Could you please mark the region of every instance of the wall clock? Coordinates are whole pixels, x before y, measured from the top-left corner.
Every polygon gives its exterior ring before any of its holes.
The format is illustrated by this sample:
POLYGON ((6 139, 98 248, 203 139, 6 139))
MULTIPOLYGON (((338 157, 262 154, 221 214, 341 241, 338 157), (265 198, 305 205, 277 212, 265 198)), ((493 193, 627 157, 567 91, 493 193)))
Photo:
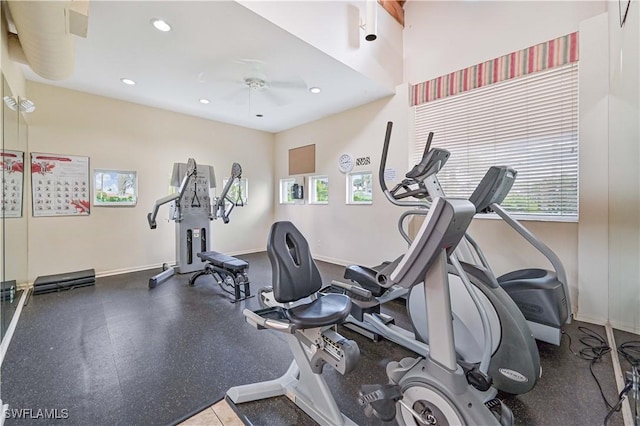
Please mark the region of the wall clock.
POLYGON ((338 160, 338 166, 339 170, 343 173, 347 173, 351 171, 353 168, 355 163, 354 158, 351 154, 345 153, 341 155, 340 156, 338 160))

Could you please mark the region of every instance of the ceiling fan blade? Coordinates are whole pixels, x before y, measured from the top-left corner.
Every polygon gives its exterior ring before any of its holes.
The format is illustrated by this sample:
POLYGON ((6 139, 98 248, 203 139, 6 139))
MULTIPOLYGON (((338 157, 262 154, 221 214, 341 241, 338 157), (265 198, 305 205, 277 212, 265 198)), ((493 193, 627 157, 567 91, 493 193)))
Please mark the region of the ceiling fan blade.
POLYGON ((302 80, 297 80, 295 81, 270 81, 268 85, 272 88, 278 89, 299 90, 307 90, 307 84, 302 80))
POLYGON ((232 60, 233 63, 235 63, 243 65, 249 65, 253 64, 266 65, 266 62, 259 59, 245 58, 242 58, 238 59, 232 60))
POLYGON ((202 84, 219 85, 231 85, 229 84, 244 86, 246 83, 242 79, 238 78, 232 78, 217 76, 213 73, 206 71, 198 73, 197 78, 198 82, 202 84))
POLYGON ((199 83, 207 83, 211 80, 210 79, 209 73, 202 71, 204 72, 200 72, 197 77, 199 83))
POLYGON ((291 101, 273 92, 272 90, 267 89, 262 91, 264 97, 270 101, 273 104, 279 107, 287 104, 291 101))
POLYGON ((248 89, 245 87, 240 87, 236 89, 223 95, 218 98, 223 101, 230 101, 234 100, 238 104, 244 104, 247 99, 246 93, 248 89))

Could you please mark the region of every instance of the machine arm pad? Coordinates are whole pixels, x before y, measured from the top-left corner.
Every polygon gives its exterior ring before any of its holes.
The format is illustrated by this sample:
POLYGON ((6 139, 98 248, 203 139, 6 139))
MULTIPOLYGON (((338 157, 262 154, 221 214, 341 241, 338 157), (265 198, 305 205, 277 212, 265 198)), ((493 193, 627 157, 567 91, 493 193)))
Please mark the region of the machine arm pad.
POLYGON ((257 328, 270 329, 277 331, 285 332, 291 334, 295 332, 296 328, 294 324, 269 318, 266 318, 248 309, 244 309, 243 314, 245 317, 247 322, 253 325, 257 328))
POLYGON ((226 225, 229 221, 229 216, 235 205, 235 201, 230 199, 228 196, 228 194, 232 186, 236 179, 240 179, 242 174, 242 169, 239 163, 233 163, 230 177, 227 182, 220 196, 216 198, 215 206, 214 207, 215 217, 221 217, 226 225), (231 208, 227 211, 225 207, 225 201, 227 200, 231 202, 231 208))
POLYGON ((372 292, 359 286, 343 283, 336 280, 332 280, 332 286, 342 289, 348 292, 348 293, 352 293, 365 299, 368 300, 372 298, 372 292))
POLYGON ((156 219, 160 206, 178 199, 181 197, 181 194, 177 193, 176 194, 172 194, 164 197, 160 199, 155 202, 151 213, 148 213, 147 217, 149 225, 151 229, 156 229, 157 224, 156 219))

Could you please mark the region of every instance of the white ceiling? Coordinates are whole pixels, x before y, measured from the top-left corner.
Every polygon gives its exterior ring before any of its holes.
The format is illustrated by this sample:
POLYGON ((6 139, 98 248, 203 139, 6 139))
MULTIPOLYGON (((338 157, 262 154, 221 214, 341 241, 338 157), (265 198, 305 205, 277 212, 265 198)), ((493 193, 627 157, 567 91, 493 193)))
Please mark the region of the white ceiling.
POLYGON ((87 39, 76 38, 75 69, 72 78, 59 82, 43 80, 25 67, 27 79, 66 88, 119 99, 269 132, 277 132, 391 95, 391 91, 271 23, 237 3, 228 1, 91 1, 89 11, 89 26, 87 39), (260 90, 249 90, 243 79, 252 77, 263 78, 271 86, 260 90), (159 32, 149 22, 155 16, 166 20, 174 29, 169 32, 159 32), (132 87, 122 84, 120 78, 130 78, 138 83, 132 87), (322 87, 322 93, 315 95, 306 90, 313 86, 322 87), (201 97, 212 102, 206 106, 198 102, 201 97))

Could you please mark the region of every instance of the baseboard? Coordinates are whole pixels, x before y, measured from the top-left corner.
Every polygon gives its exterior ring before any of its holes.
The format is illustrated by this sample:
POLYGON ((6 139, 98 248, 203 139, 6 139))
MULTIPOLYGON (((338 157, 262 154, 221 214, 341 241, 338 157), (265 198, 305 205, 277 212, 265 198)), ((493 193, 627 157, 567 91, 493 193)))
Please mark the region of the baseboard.
POLYGON ((265 252, 267 250, 264 248, 258 248, 256 249, 251 249, 236 251, 229 252, 223 253, 231 256, 235 256, 248 254, 252 254, 261 252, 265 252))
POLYGON ((106 277, 111 276, 142 271, 153 269, 161 268, 163 264, 173 264, 173 262, 167 262, 163 263, 126 268, 114 270, 104 271, 96 273, 96 278, 106 277))
POLYGON ((619 330, 635 334, 640 335, 640 326, 635 327, 633 326, 629 326, 629 325, 616 322, 611 322, 611 327, 617 330, 619 330))
MULTIPOLYGON (((176 263, 173 261, 155 264, 126 268, 124 268, 115 270, 103 271, 96 274, 96 278, 106 277, 111 276, 143 271, 162 268, 164 264, 174 265, 176 263)), ((223 253, 230 256, 234 256, 257 253, 258 252, 264 252, 266 249, 261 248, 257 249, 249 249, 223 253)))
POLYGON ((345 267, 350 265, 357 264, 356 262, 351 262, 325 256, 317 255, 313 255, 313 258, 317 260, 321 261, 338 265, 345 266, 345 267))
MULTIPOLYGON (((130 273, 162 268, 164 264, 174 265, 174 261, 160 263, 119 269, 103 271, 96 273, 96 278, 106 277, 130 273)), ((235 256, 265 252, 265 248, 253 248, 255 249, 250 249, 228 252, 224 253, 231 256, 235 256)), ((314 256, 315 259, 344 266, 353 264, 353 262, 347 262, 337 259, 321 256, 314 256)), ((33 282, 27 282, 16 285, 17 289, 22 290, 26 290, 33 287, 33 282)))
POLYGON ((26 283, 21 283, 16 285, 16 289, 19 290, 23 290, 25 291, 33 287, 33 282, 24 282, 26 283))
POLYGON ((580 315, 579 313, 576 313, 574 317, 575 320, 578 321, 584 322, 596 325, 605 326, 609 322, 605 319, 598 319, 580 315))

